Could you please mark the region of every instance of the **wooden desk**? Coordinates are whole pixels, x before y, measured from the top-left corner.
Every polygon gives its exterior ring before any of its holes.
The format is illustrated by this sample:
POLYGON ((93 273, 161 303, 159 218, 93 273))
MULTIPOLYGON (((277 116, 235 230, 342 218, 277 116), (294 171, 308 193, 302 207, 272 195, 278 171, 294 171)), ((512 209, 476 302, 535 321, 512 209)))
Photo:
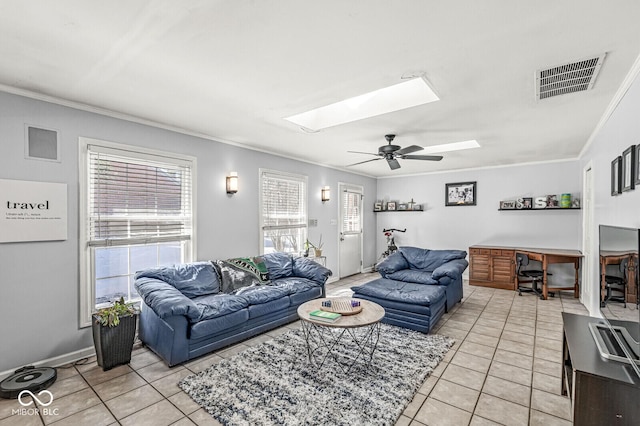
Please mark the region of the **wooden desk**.
POLYGON ((469 284, 474 285, 513 290, 517 289, 517 281, 515 267, 515 252, 527 254, 530 259, 540 261, 544 272, 543 283, 543 298, 547 299, 549 291, 547 273, 548 264, 561 263, 570 263, 574 265, 575 271, 575 279, 573 285, 569 287, 553 287, 554 289, 567 290, 574 290, 574 297, 579 297, 579 272, 581 252, 577 250, 536 248, 493 246, 478 245, 469 247, 470 261, 470 275, 469 284))
MULTIPOLYGON (((627 279, 628 283, 635 283, 638 261, 638 252, 620 251, 602 251, 600 254, 600 265, 601 287, 601 296, 600 300, 602 303, 605 299, 606 291, 606 283, 605 279, 606 271, 606 266, 611 265, 618 265, 627 258, 629 261, 628 266, 627 279)), ((636 286, 632 285, 626 285, 625 298, 626 303, 637 303, 638 299, 638 295, 636 293, 636 286)))
POLYGON ((516 253, 526 254, 530 260, 535 260, 542 263, 543 276, 542 297, 543 301, 547 299, 549 290, 547 273, 548 269, 548 265, 560 263, 570 263, 574 265, 575 273, 575 279, 573 285, 562 287, 553 287, 553 289, 562 290, 573 290, 575 299, 579 297, 579 277, 580 259, 583 257, 580 251, 575 250, 555 249, 521 248, 517 248, 516 253))

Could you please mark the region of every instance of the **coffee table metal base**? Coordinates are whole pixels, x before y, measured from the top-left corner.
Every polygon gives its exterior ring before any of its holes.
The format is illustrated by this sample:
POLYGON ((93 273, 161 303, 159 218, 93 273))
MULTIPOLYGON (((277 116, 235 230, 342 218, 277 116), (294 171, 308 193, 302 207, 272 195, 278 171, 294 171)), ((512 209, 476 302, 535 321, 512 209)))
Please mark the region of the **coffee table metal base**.
POLYGON ((306 321, 301 321, 302 328, 306 344, 309 361, 321 369, 330 358, 343 372, 348 373, 358 364, 364 366, 366 370, 371 364, 375 350, 379 341, 381 327, 379 322, 356 328, 348 328, 330 327, 306 321), (339 350, 347 345, 353 345, 356 352, 350 356, 339 350))

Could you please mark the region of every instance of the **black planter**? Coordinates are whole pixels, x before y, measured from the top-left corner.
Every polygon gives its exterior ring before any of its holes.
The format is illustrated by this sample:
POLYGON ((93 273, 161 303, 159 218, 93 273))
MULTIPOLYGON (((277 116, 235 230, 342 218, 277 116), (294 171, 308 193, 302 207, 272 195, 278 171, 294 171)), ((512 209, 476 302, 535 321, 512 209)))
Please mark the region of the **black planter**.
POLYGON ((131 359, 131 354, 135 337, 137 315, 121 316, 119 325, 114 327, 104 326, 96 321, 95 315, 93 318, 92 327, 94 344, 96 352, 97 360, 98 365, 102 367, 103 371, 109 370, 116 366, 129 363, 131 359))

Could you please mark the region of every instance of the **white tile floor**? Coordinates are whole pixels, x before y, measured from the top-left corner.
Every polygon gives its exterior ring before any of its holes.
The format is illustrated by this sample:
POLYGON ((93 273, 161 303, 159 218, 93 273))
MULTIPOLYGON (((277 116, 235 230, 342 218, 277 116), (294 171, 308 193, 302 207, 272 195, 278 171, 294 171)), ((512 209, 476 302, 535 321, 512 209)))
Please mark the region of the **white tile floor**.
MULTIPOLYGON (((571 312, 587 315, 587 311, 571 293, 562 293, 544 302, 530 293, 518 296, 517 292, 464 285, 464 300, 438 322, 435 332, 455 338, 456 343, 406 408, 396 425, 428 426, 451 425, 570 425, 570 402, 560 392, 562 323, 561 312, 571 312)), ((169 425, 218 425, 216 421, 177 387, 177 382, 186 375, 201 371, 210 365, 299 325, 294 323, 170 369, 152 352, 137 345, 130 364, 103 373, 92 358, 87 364, 58 369, 58 381, 48 389, 56 396, 47 416, 11 414, 19 406, 16 400, 0 400, 0 426, 15 425, 169 425)), ((328 285, 328 295, 351 295, 349 287, 378 278, 378 273, 353 276, 328 285)))

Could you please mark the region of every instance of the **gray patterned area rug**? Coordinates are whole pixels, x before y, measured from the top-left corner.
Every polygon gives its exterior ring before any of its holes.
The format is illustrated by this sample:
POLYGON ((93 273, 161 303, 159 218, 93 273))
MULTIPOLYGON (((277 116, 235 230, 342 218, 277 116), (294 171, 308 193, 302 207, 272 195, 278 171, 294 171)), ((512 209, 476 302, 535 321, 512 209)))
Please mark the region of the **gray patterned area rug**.
MULTIPOLYGON (((301 330, 293 330, 222 361, 197 374, 189 376, 180 381, 179 387, 223 425, 393 425, 410 402, 416 392, 454 343, 453 339, 439 335, 426 335, 419 332, 382 324, 380 339, 369 369, 355 368, 346 375, 338 366, 328 362, 319 370, 308 361, 304 337, 301 330)), ((341 356, 348 356, 354 347, 347 345, 340 348, 341 356)))

